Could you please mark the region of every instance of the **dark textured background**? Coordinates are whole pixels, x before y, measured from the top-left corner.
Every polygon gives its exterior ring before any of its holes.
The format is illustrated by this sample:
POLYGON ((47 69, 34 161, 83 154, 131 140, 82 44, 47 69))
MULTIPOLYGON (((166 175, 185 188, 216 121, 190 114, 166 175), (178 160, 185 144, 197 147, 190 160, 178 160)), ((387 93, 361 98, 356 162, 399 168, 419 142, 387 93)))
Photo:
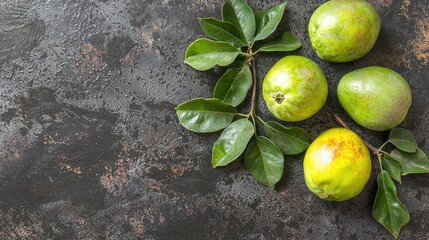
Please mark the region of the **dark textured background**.
MULTIPOLYGON (((220 69, 199 73, 183 63, 184 53, 190 43, 203 35, 196 17, 220 17, 221 1, 207 0, 1 0, 0 8, 0 239, 311 239, 392 239, 386 230, 372 218, 371 209, 376 189, 375 178, 379 168, 374 158, 372 178, 362 193, 352 200, 341 203, 326 202, 311 194, 305 185, 302 170, 302 155, 287 157, 284 175, 274 192, 262 186, 245 170, 242 162, 238 161, 225 168, 213 170, 211 166, 211 147, 219 134, 193 134, 179 125, 174 109, 177 104, 195 97, 210 97, 216 81, 224 70, 220 69)), ((386 138, 388 133, 375 133, 357 126, 344 112, 336 99, 335 91, 339 78, 351 70, 371 65, 379 65, 393 68, 408 80, 413 92, 413 102, 408 116, 402 125, 412 131, 423 150, 429 154, 429 68, 429 1, 371 0, 382 16, 383 28, 374 49, 364 58, 348 64, 333 64, 321 61, 311 49, 306 28, 311 14, 324 0, 291 0, 276 35, 289 30, 303 42, 303 48, 293 53, 311 58, 322 66, 329 80, 329 99, 324 109, 311 119, 295 124, 308 130, 312 139, 325 130, 336 125, 328 113, 337 112, 367 141, 378 147, 386 138)), ((415 175, 403 177, 403 185, 398 187, 398 194, 410 211, 411 220, 401 233, 402 239, 429 239, 429 175, 415 175)), ((270 66, 286 54, 265 54, 258 57, 258 78, 260 82, 270 66)), ((254 10, 261 10, 280 4, 278 0, 248 1, 254 10)), ((266 119, 271 118, 260 96, 257 111, 266 119)), ((241 108, 247 112, 248 105, 241 108)))

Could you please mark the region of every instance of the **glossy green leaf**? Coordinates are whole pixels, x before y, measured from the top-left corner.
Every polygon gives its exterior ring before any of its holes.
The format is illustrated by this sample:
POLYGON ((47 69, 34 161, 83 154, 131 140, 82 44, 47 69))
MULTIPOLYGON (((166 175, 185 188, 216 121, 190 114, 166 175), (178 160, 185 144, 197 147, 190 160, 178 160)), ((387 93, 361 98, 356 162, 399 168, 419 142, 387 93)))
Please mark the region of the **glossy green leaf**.
POLYGON ((274 190, 275 185, 281 178, 283 174, 284 162, 284 158, 282 153, 278 147, 273 144, 270 140, 264 137, 258 137, 248 145, 246 153, 244 162, 246 167, 250 172, 258 181, 274 190))
POLYGON ((407 208, 403 205, 397 197, 396 187, 393 181, 387 172, 383 170, 378 176, 377 179, 378 188, 372 212, 374 218, 380 223, 397 239, 401 228, 409 222, 410 218, 409 212, 407 208))
POLYGON ((233 161, 239 157, 245 150, 247 145, 254 133, 254 129, 253 125, 247 118, 243 118, 232 123, 223 131, 219 139, 214 143, 212 155, 212 163, 214 168, 221 166, 225 166, 233 161))
POLYGON ((218 81, 215 87, 214 94, 214 98, 220 99, 224 102, 233 106, 239 105, 245 98, 247 94, 253 83, 249 65, 246 64, 240 68, 234 69, 229 69, 218 81))
POLYGON ((280 37, 264 44, 256 51, 259 52, 264 52, 283 51, 293 51, 301 47, 302 43, 291 34, 287 32, 280 37))
POLYGON ((382 158, 382 165, 383 169, 387 171, 391 177, 393 179, 401 184, 402 184, 401 179, 401 172, 402 174, 401 164, 396 160, 388 155, 383 155, 382 158))
POLYGON ((256 27, 256 37, 255 35, 254 41, 262 40, 266 38, 275 31, 283 16, 287 2, 285 2, 268 10, 257 12, 255 13, 256 27))
POLYGON ((402 175, 405 175, 415 173, 429 173, 429 160, 426 154, 421 149, 417 149, 417 152, 413 153, 410 153, 404 152, 398 149, 394 149, 391 153, 390 156, 396 160, 401 164, 402 171, 402 175))
POLYGON ((239 30, 232 24, 228 22, 218 20, 214 18, 200 18, 199 21, 201 26, 203 30, 209 37, 219 41, 227 42, 238 48, 245 46, 246 40, 239 30))
POLYGON ((247 64, 248 58, 247 56, 241 54, 239 55, 238 55, 236 59, 235 58, 234 62, 229 65, 228 64, 228 68, 242 68, 243 66, 243 65, 247 64))
POLYGON ((198 39, 189 46, 186 52, 185 57, 185 63, 198 70, 202 71, 210 69, 216 65, 225 66, 231 64, 239 54, 242 51, 228 43, 224 42, 219 42, 207 39, 198 39))
POLYGON ((222 12, 223 20, 231 23, 238 28, 240 32, 244 35, 248 45, 250 45, 253 41, 254 36, 256 31, 256 26, 255 17, 252 10, 248 5, 246 0, 228 0, 223 4, 222 12))
POLYGON ((284 154, 291 155, 298 154, 306 150, 310 144, 310 140, 308 134, 304 129, 297 127, 285 127, 276 122, 268 121, 264 126, 265 132, 270 139, 284 154))
POLYGON ((224 103, 217 99, 206 99, 198 98, 183 103, 176 107, 176 112, 180 122, 184 127, 191 131, 196 132, 204 133, 205 132, 214 132, 222 129, 228 126, 232 121, 234 117, 237 113, 236 109, 232 106, 224 103))
POLYGON ((390 131, 389 136, 389 142, 391 143, 401 150, 407 152, 411 153, 415 153, 418 149, 418 145, 413 135, 410 131, 407 130, 402 128, 394 128, 390 131))

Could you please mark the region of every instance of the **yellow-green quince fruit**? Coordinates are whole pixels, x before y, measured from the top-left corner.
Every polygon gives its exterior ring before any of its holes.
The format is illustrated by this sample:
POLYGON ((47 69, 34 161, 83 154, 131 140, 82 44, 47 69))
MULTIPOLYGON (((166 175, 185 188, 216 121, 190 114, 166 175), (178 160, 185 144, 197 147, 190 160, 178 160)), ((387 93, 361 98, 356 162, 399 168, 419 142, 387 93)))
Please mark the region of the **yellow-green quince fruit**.
POLYGON ((345 128, 333 128, 326 131, 316 138, 309 147, 306 153, 303 164, 305 181, 309 189, 315 194, 321 198, 330 201, 344 201, 353 198, 361 192, 369 179, 371 171, 371 160, 369 151, 362 139, 354 132, 345 128))
POLYGON ((371 130, 378 131, 382 131, 389 130, 399 125, 406 117, 412 101, 411 90, 407 82, 401 75, 390 69, 382 67, 373 66, 355 70, 343 76, 340 81, 337 88, 337 96, 341 105, 344 109, 351 117, 355 121, 362 126, 371 130))
POLYGON ((330 0, 318 7, 312 15, 309 22, 308 29, 310 39, 313 48, 319 57, 327 61, 336 62, 347 62, 355 60, 364 56, 371 50, 375 43, 379 34, 381 27, 381 20, 380 16, 374 7, 369 3, 363 0, 330 0))
POLYGON ((326 102, 328 91, 328 85, 327 80, 322 70, 316 63, 309 59, 301 56, 287 56, 278 61, 269 71, 264 79, 262 88, 263 90, 263 97, 270 112, 276 117, 281 120, 291 122, 301 121, 310 117, 320 110, 326 102))

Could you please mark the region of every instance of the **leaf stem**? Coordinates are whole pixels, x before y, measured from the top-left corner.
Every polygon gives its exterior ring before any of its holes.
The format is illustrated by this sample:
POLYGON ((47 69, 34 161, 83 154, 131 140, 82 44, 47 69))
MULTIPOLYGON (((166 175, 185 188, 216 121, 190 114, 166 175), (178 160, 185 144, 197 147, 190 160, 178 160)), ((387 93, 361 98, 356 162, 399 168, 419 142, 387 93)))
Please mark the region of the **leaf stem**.
POLYGON ((256 123, 255 116, 251 114, 250 116, 251 116, 253 124, 254 130, 254 134, 256 138, 257 136, 257 132, 256 123))
POLYGON ((265 126, 266 124, 266 123, 262 118, 257 115, 256 116, 260 122, 264 124, 265 126))
POLYGON ((242 52, 239 53, 239 54, 246 57, 250 58, 253 57, 253 54, 242 52))
POLYGON ((381 158, 381 154, 377 154, 378 161, 380 166, 381 171, 383 171, 383 168, 381 158))
POLYGON ((390 142, 388 141, 387 141, 379 147, 379 151, 382 152, 384 151, 381 151, 384 147, 386 145, 390 142))

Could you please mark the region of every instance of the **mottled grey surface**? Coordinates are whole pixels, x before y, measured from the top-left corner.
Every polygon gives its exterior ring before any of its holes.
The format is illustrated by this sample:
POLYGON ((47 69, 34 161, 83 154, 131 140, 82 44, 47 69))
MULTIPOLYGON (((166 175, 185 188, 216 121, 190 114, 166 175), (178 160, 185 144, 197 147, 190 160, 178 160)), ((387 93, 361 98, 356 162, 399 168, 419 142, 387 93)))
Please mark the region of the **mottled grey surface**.
MULTIPOLYGON (((371 209, 376 189, 375 177, 379 170, 376 159, 369 184, 360 195, 347 202, 333 204, 319 199, 305 187, 302 170, 303 154, 287 158, 284 176, 274 192, 258 184, 239 161, 224 168, 213 170, 211 166, 211 146, 219 134, 193 134, 179 125, 173 107, 193 97, 209 97, 223 68, 199 73, 183 63, 184 51, 192 41, 202 36, 196 17, 220 17, 221 1, 213 0, 63 0, 1 0, 0 8, 0 239, 388 239, 393 238, 372 218, 371 209)), ((365 58, 346 64, 333 64, 321 61, 311 49, 306 26, 312 12, 323 0, 290 0, 278 33, 289 30, 303 42, 303 48, 293 53, 309 57, 322 66, 329 80, 329 98, 325 107, 314 118, 295 124, 308 130, 312 139, 325 130, 336 125, 328 113, 336 112, 367 141, 378 147, 386 138, 388 133, 376 133, 356 126, 340 107, 335 94, 336 85, 343 74, 358 68, 373 65, 389 67, 400 73, 409 81, 413 94, 413 102, 408 116, 402 125, 412 131, 423 150, 429 154, 429 6, 428 1, 371 0, 383 18, 382 32, 374 48, 365 58)), ((402 187, 398 185, 398 194, 410 211, 411 221, 400 234, 402 239, 429 239, 429 175, 404 176, 402 187)), ((271 66, 286 54, 278 53, 257 56, 259 82, 271 66)), ((260 10, 279 4, 278 0, 248 1, 254 10, 260 10)), ((266 119, 271 118, 260 96, 257 111, 266 119)), ((248 111, 245 104, 240 110, 248 111)))

